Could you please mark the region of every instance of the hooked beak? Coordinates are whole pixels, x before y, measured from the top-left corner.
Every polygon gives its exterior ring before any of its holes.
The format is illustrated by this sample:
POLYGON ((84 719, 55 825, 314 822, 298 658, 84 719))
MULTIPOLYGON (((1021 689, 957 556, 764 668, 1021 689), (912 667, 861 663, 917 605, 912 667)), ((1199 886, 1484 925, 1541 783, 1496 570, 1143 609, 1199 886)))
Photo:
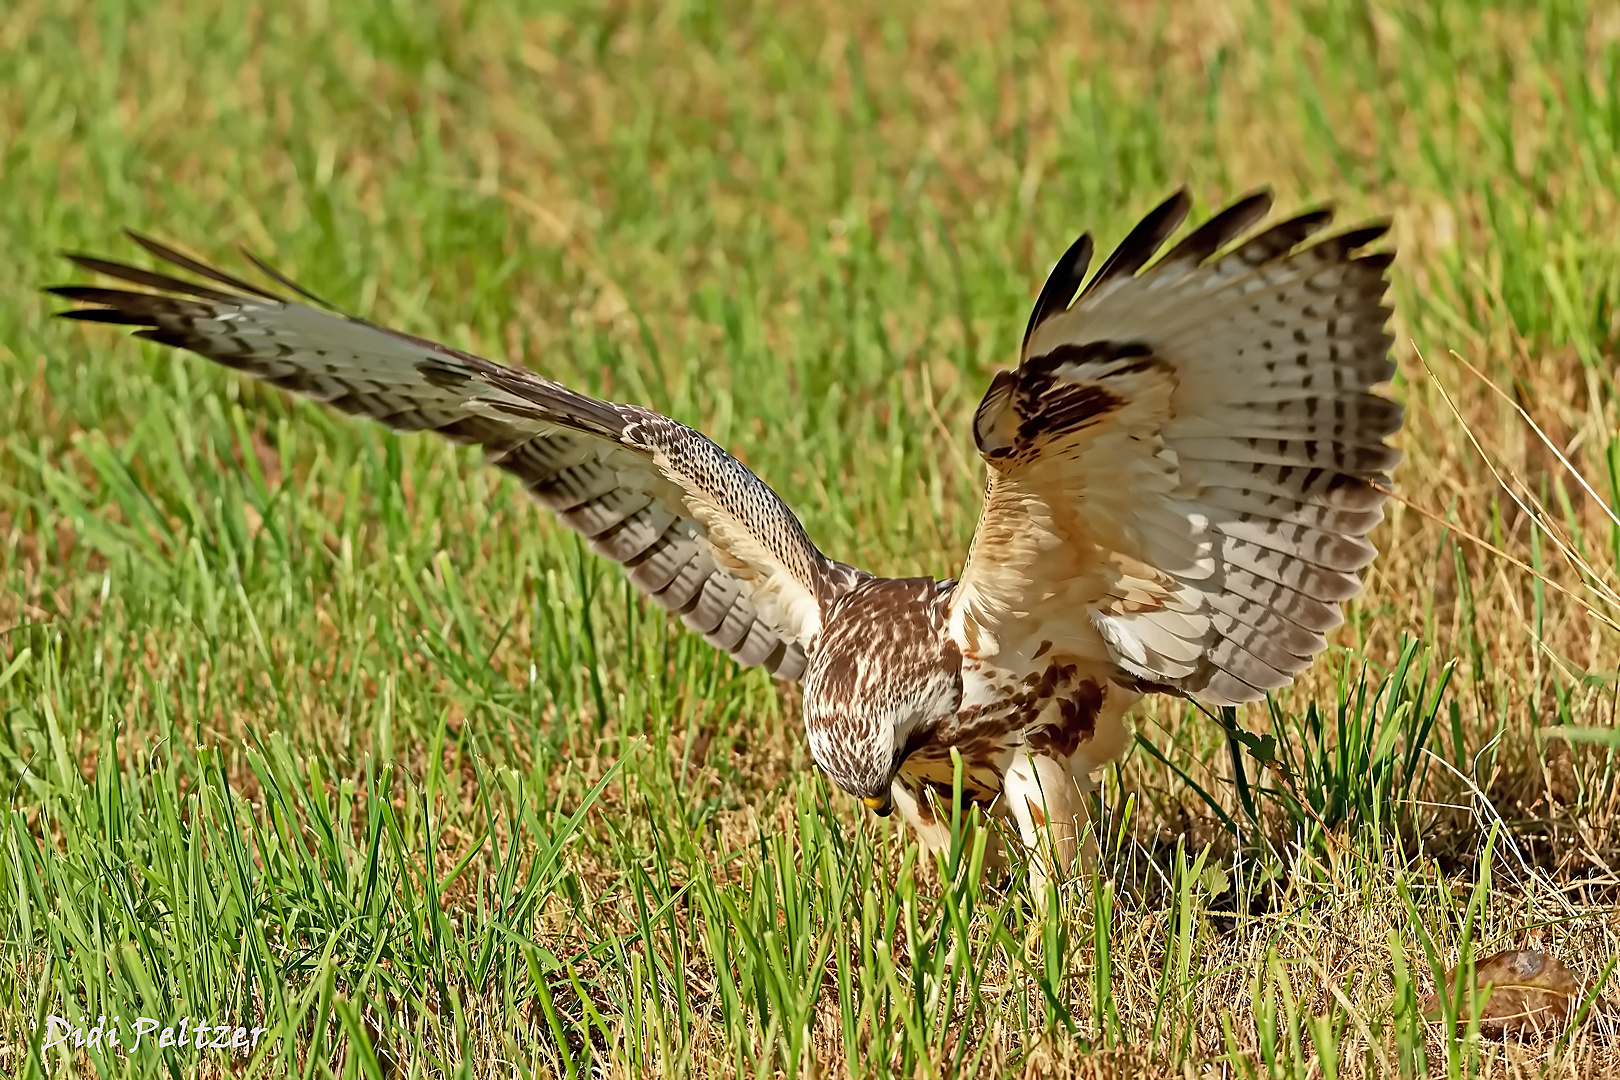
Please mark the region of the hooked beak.
POLYGON ((862 803, 880 817, 889 817, 893 810, 893 802, 892 797, 888 792, 881 796, 868 797, 860 799, 862 803))

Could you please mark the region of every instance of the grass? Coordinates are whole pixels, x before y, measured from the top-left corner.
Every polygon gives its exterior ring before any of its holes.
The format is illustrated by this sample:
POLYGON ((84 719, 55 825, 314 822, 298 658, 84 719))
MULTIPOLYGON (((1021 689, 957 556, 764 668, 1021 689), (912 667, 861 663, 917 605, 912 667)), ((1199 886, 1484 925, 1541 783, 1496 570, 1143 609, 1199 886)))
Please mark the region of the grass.
POLYGON ((646 5, 389 0, 367 5, 12 0, 0 41, 0 763, 7 794, 0 846, 0 1070, 10 1075, 595 1076, 1580 1077, 1620 1070, 1609 970, 1620 945, 1620 776, 1615 741, 1620 508, 1620 245, 1620 21, 1574 0, 1328 3, 646 5), (1267 183, 1287 209, 1332 198, 1347 218, 1392 214, 1405 461, 1369 583, 1332 648, 1295 688, 1239 715, 1240 736, 1173 702, 1143 712, 1138 749, 1103 784, 1104 858, 1043 918, 1022 890, 976 884, 974 831, 937 867, 816 775, 799 734, 795 697, 687 636, 469 453, 356 424, 192 360, 53 321, 36 288, 70 276, 59 248, 130 254, 116 230, 130 224, 222 259, 241 241, 343 306, 694 422, 774 483, 832 556, 895 575, 959 570, 979 506, 968 422, 993 369, 1009 362, 1044 271, 1083 227, 1107 244, 1181 182, 1205 207, 1267 183), (1507 946, 1552 951, 1596 987, 1592 1016, 1563 1038, 1497 1043, 1418 1014, 1442 969, 1507 946), (52 1014, 266 1027, 253 1051, 42 1048, 52 1014))

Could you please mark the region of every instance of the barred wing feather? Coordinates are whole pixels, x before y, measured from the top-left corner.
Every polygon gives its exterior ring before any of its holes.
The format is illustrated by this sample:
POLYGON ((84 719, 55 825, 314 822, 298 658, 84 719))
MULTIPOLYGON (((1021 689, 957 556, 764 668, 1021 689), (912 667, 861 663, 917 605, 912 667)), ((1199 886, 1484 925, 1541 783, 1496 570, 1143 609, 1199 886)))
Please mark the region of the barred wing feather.
POLYGON ((1036 303, 1019 368, 997 375, 975 417, 975 437, 990 472, 985 507, 952 607, 952 634, 969 656, 1034 655, 1047 648, 1115 665, 1119 676, 1217 705, 1249 701, 1286 684, 1320 651, 1375 551, 1365 537, 1382 517, 1382 487, 1400 455, 1384 441, 1401 426, 1402 407, 1371 389, 1393 375, 1385 300, 1390 253, 1359 253, 1388 227, 1373 225, 1306 243, 1332 219, 1327 210, 1303 214, 1241 240, 1269 212, 1270 196, 1250 196, 1212 218, 1143 271, 1188 213, 1188 198, 1178 193, 1147 217, 1076 296, 1092 248, 1087 237, 1070 249, 1036 303))
MULTIPOLYGON (((795 679, 804 670, 806 649, 820 630, 822 606, 863 575, 823 556, 790 509, 748 469, 700 433, 648 409, 597 400, 537 375, 288 298, 213 269, 153 240, 131 234, 153 256, 203 279, 202 283, 86 256, 69 256, 82 267, 151 291, 75 285, 50 290, 85 306, 60 313, 67 318, 140 327, 138 336, 190 351, 302 395, 403 431, 431 430, 457 442, 477 445, 603 555, 624 564, 634 584, 743 664, 761 664, 780 678, 795 679)), ((254 259, 282 285, 313 301, 304 290, 254 259)))

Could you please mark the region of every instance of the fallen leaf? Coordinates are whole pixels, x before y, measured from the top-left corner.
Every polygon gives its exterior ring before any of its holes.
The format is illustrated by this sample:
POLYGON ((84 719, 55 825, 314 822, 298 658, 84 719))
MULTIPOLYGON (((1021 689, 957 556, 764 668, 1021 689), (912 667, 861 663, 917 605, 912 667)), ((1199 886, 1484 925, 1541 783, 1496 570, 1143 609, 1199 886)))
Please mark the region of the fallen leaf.
MULTIPOLYGON (((1510 949, 1475 962, 1474 994, 1464 996, 1458 1018, 1459 1025, 1466 1024, 1477 1006, 1480 1034, 1497 1039, 1509 1035, 1551 1034, 1569 1026, 1583 992, 1579 980, 1561 961, 1542 952, 1510 949)), ((1446 972, 1436 993, 1426 994, 1419 1004, 1425 1018, 1436 1022, 1444 1018, 1438 993, 1454 995, 1460 972, 1456 967, 1446 972)))

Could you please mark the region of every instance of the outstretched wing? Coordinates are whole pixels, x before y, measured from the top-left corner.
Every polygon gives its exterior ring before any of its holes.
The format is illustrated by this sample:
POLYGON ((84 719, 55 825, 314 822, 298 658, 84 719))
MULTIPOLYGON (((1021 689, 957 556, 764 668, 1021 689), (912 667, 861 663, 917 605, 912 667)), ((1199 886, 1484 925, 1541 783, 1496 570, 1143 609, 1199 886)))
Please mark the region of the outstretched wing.
POLYGON ((1388 229, 1381 223, 1304 244, 1332 219, 1328 210, 1302 214, 1231 245, 1265 217, 1272 199, 1265 192, 1245 198, 1196 229, 1150 268, 1142 269, 1187 216, 1189 199, 1179 192, 1139 224, 1078 295, 1092 248, 1085 236, 1061 260, 1035 304, 1018 369, 998 374, 975 415, 975 438, 990 472, 986 504, 952 607, 952 633, 965 654, 987 658, 1005 653, 1004 666, 1051 650, 1114 665, 1121 675, 1214 704, 1236 704, 1285 685, 1318 653, 1376 551, 1364 537, 1382 517, 1384 475, 1400 457, 1384 440, 1401 426, 1402 408, 1370 389, 1392 376, 1385 275, 1392 253, 1356 254, 1388 229))
MULTIPOLYGON (((824 556, 807 537, 798 519, 764 482, 702 434, 648 409, 596 400, 550 380, 434 343, 292 300, 203 265, 157 242, 131 233, 132 238, 155 257, 206 280, 206 285, 86 256, 70 256, 79 266, 153 291, 74 286, 49 290, 88 307, 61 312, 67 318, 143 327, 136 336, 185 349, 349 413, 371 417, 401 431, 432 430, 458 443, 477 444, 601 554, 623 564, 635 585, 743 664, 761 664, 781 678, 796 679, 805 666, 805 650, 820 631, 822 607, 863 575, 824 556)), ((256 259, 258 267, 304 298, 316 299, 256 259)))

